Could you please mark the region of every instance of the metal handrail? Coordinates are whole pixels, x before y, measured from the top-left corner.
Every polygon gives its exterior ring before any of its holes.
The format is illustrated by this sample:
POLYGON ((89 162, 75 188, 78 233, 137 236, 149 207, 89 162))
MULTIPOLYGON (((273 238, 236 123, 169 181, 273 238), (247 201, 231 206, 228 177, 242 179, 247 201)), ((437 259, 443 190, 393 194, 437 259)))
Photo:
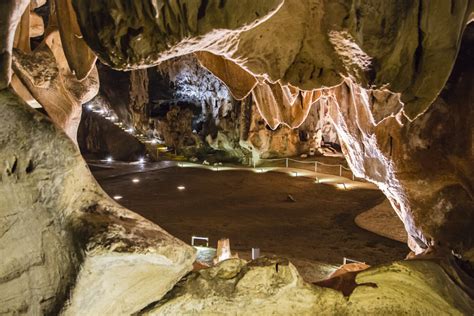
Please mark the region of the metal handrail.
MULTIPOLYGON (((262 158, 261 161, 285 161, 285 167, 287 168, 289 167, 289 163, 290 161, 298 163, 309 164, 314 164, 315 166, 314 171, 318 173, 318 165, 320 165, 330 167, 338 167, 339 169, 339 176, 343 177, 342 176, 342 171, 343 169, 351 172, 352 174, 352 180, 355 180, 355 176, 351 169, 344 166, 340 164, 328 164, 317 161, 303 161, 291 158, 280 158, 266 159, 262 158)), ((253 167, 256 168, 255 161, 253 163, 253 167)))

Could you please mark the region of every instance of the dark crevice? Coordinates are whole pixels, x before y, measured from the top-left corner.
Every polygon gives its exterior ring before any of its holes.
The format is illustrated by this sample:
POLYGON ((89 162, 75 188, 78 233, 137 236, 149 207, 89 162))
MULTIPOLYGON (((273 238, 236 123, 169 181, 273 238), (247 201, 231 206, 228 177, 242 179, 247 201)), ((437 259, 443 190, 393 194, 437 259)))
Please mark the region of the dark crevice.
POLYGON ((200 6, 198 10, 198 17, 197 15, 198 20, 202 19, 205 16, 207 7, 208 5, 208 0, 201 0, 201 2, 200 6))
POLYGON ((361 28, 361 23, 362 13, 360 8, 356 8, 355 12, 356 24, 356 31, 359 32, 361 28))
POLYGON ((420 0, 419 4, 418 13, 418 45, 415 52, 414 57, 414 69, 416 73, 420 70, 421 62, 423 54, 423 39, 424 37, 421 25, 422 21, 423 2, 420 0))
POLYGON ((227 0, 220 0, 219 3, 219 7, 218 5, 219 9, 223 9, 225 5, 226 1, 227 0))
POLYGON ((27 174, 30 174, 34 169, 33 161, 31 160, 30 159, 27 167, 25 170, 27 174))
POLYGON ((17 160, 16 156, 13 164, 11 168, 11 174, 15 173, 17 167, 18 159, 17 160))

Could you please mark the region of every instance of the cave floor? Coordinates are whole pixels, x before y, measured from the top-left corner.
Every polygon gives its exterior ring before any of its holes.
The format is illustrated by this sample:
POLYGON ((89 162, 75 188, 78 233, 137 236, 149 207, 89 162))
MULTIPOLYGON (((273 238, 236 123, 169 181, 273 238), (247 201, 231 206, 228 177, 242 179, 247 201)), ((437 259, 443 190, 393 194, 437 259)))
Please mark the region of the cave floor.
POLYGON ((230 238, 232 251, 237 251, 242 258, 249 259, 251 247, 259 247, 263 255, 270 254, 289 258, 299 269, 310 270, 312 264, 322 263, 339 266, 345 257, 365 262, 371 265, 403 259, 410 250, 405 244, 385 238, 360 228, 353 222, 356 216, 382 202, 385 198, 379 190, 361 189, 341 190, 327 184, 317 184, 310 178, 294 177, 278 172, 257 173, 246 171, 214 171, 203 169, 171 167, 162 161, 139 172, 136 166, 103 169, 95 167, 91 168, 101 186, 110 196, 119 195, 124 197, 117 202, 156 223, 173 235, 188 243, 193 235, 210 237, 210 246, 216 247, 217 240, 223 237, 230 238), (177 190, 180 185, 185 186, 185 190, 177 190), (294 198, 294 202, 287 198, 289 194, 294 198), (139 179, 138 183, 131 182, 133 178, 139 179))

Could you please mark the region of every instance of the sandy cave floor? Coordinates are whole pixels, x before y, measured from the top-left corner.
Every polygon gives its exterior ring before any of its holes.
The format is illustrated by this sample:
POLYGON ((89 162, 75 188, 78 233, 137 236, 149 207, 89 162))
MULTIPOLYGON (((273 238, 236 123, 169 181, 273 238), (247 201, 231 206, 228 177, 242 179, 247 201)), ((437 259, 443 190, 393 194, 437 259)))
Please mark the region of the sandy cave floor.
POLYGON ((371 265, 403 259, 410 250, 405 244, 385 238, 360 228, 353 222, 356 216, 382 202, 385 198, 379 190, 362 189, 342 190, 328 184, 315 184, 312 179, 301 177, 291 177, 283 173, 271 172, 260 174, 247 171, 214 171, 203 169, 173 167, 161 169, 162 165, 139 172, 136 167, 91 168, 101 186, 110 196, 119 195, 124 197, 117 202, 159 225, 173 235, 188 243, 193 235, 210 237, 210 246, 215 247, 218 239, 224 237, 230 238, 232 251, 238 251, 241 258, 249 259, 251 246, 260 248, 263 255, 276 255, 289 258, 308 279, 317 280, 321 271, 312 273, 313 266, 321 268, 321 264, 340 265, 345 257, 365 262, 371 265), (187 188, 181 191, 176 188, 182 184, 187 188), (288 193, 294 198, 295 202, 288 201, 288 193), (140 179, 138 183, 131 182, 133 178, 140 179))

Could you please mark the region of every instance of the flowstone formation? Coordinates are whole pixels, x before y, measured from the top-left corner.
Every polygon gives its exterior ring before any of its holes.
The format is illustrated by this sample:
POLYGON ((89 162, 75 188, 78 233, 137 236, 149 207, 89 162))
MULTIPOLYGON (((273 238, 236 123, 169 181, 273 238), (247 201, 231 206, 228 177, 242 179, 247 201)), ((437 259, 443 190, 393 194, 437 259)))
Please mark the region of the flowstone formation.
MULTIPOLYGON (((0 157, 2 162, 0 188, 0 314, 54 314, 213 313, 261 312, 269 314, 366 313, 470 314, 474 313, 472 264, 474 256, 473 248, 472 63, 472 26, 465 26, 474 20, 474 0, 426 0, 381 2, 344 0, 192 1, 127 1, 55 0, 59 36, 46 25, 44 43, 28 52, 28 1, 5 1, 0 4, 0 157), (252 95, 263 121, 272 128, 301 126, 317 105, 327 110, 338 133, 345 156, 354 172, 377 184, 388 197, 408 231, 410 248, 421 258, 377 266, 347 277, 352 293, 347 295, 302 282, 293 266, 285 260, 225 261, 213 268, 188 274, 195 258, 193 249, 139 216, 115 204, 95 183, 74 144, 58 126, 74 138, 74 109, 91 96, 78 87, 94 76, 95 55, 116 70, 136 70, 137 84, 146 85, 146 67, 195 52, 203 65, 215 55, 224 69, 207 66, 239 98, 252 95), (74 96, 74 100, 52 102, 51 120, 29 108, 10 88, 14 44, 18 49, 14 62, 15 73, 30 93, 41 105, 40 88, 57 96, 74 96), (246 79, 240 84, 233 83, 239 73, 246 79), (459 65, 453 70, 457 54, 459 65)), ((131 94, 138 110, 147 96, 131 94)))

